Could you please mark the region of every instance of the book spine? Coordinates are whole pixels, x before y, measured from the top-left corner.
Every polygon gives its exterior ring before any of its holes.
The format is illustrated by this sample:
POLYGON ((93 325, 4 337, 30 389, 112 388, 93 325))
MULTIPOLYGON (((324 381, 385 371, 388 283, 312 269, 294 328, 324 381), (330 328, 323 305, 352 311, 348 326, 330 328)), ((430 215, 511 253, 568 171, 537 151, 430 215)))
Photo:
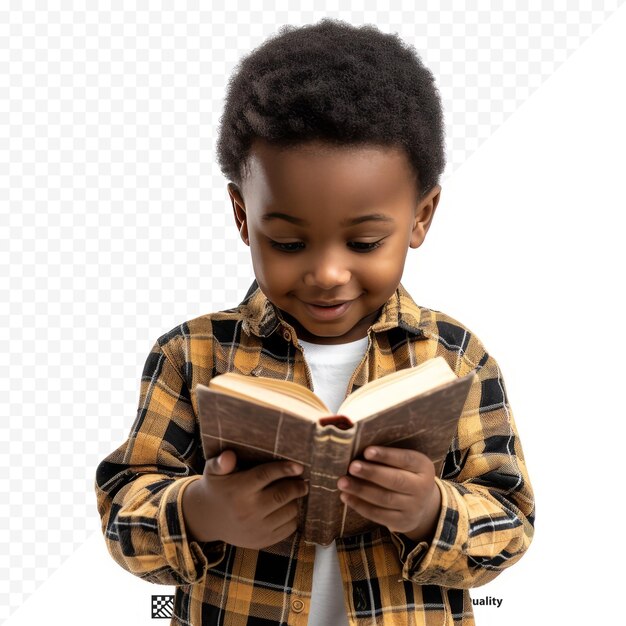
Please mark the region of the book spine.
POLYGON ((315 431, 309 476, 310 481, 306 515, 304 523, 304 540, 322 545, 329 545, 336 537, 341 536, 346 507, 339 498, 338 479, 346 473, 352 456, 355 428, 344 430, 332 425, 318 426, 315 431))

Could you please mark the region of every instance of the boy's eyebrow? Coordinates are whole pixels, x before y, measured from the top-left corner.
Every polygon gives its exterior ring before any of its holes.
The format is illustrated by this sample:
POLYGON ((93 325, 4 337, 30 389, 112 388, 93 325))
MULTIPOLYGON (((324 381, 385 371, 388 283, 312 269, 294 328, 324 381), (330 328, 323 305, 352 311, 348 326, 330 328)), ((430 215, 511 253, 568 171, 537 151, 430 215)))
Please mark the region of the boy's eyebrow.
POLYGON ((382 214, 376 213, 374 214, 369 214, 361 216, 348 220, 344 220, 342 223, 343 226, 350 226, 357 225, 361 223, 369 221, 392 222, 394 221, 392 217, 382 214))
POLYGON ((263 215, 262 217, 262 221, 269 221, 273 219, 282 219, 286 221, 294 224, 303 226, 308 225, 307 221, 284 213, 278 212, 271 212, 263 215))
MULTIPOLYGON (((368 221, 393 222, 393 218, 383 214, 376 213, 360 216, 355 218, 342 221, 341 226, 354 226, 368 221)), ((270 221, 273 219, 281 219, 294 224, 304 226, 308 225, 308 221, 280 212, 271 212, 263 215, 262 217, 262 221, 270 221)))

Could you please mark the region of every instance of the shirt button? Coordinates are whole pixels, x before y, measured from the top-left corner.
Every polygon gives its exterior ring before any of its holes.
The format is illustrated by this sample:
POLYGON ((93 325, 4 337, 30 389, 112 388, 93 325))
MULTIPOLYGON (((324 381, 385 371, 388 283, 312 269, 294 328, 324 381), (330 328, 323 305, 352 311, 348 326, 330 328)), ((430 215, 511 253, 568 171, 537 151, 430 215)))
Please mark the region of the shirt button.
POLYGON ((287 341, 291 341, 291 334, 289 330, 285 329, 283 332, 283 338, 287 341))
POLYGON ((299 613, 304 609, 304 604, 301 600, 297 599, 292 601, 292 608, 294 612, 299 613))

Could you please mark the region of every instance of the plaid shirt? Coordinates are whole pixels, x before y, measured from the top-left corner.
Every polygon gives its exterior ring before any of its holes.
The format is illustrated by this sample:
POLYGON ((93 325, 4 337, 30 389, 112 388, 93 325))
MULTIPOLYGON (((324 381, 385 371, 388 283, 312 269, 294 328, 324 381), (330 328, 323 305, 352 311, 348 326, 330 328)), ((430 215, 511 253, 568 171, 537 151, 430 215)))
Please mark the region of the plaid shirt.
MULTIPOLYGON (((158 338, 149 355, 142 374, 138 411, 128 439, 98 465, 95 486, 105 542, 113 558, 126 570, 150 582, 177 586, 173 625, 300 626, 308 622, 315 548, 296 534, 262 550, 243 549, 223 542, 196 542, 186 536, 181 504, 183 490, 202 473, 204 465, 193 387, 227 371, 286 379, 312 387, 295 331, 257 288, 235 309, 194 318, 158 338)), ((353 376, 348 393, 369 381, 442 355, 459 377, 475 370, 478 375, 472 387, 440 477, 435 478, 442 495, 442 509, 432 543, 413 543, 408 537, 384 528, 336 541, 346 608, 350 625, 410 625, 475 624, 468 589, 486 583, 522 557, 533 536, 534 510, 533 495, 501 372, 495 360, 468 329, 444 313, 417 306, 401 285, 369 330, 369 347, 353 376)))

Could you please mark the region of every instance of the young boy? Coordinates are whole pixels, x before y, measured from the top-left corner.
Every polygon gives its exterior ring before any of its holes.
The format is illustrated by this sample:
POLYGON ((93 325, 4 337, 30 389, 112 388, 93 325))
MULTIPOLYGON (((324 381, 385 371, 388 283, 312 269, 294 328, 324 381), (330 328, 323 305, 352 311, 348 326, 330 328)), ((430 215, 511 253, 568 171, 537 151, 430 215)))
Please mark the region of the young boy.
POLYGON ((303 28, 287 27, 244 59, 230 83, 217 147, 240 237, 250 248, 256 281, 239 307, 186 321, 157 339, 143 371, 138 412, 128 440, 101 462, 97 470, 96 489, 104 536, 110 553, 122 567, 148 581, 177 586, 173 624, 182 625, 474 624, 469 588, 487 583, 522 556, 533 537, 534 500, 499 366, 472 332, 445 314, 415 304, 400 283, 408 250, 423 244, 441 195, 438 180, 444 166, 442 111, 434 80, 410 46, 370 26, 359 28, 327 19, 303 28), (232 450, 205 461, 199 435, 194 387, 225 371, 291 380, 314 389, 333 410, 350 393, 369 381, 442 355, 458 376, 477 372, 441 476, 436 476, 432 462, 419 452, 382 447, 367 450, 336 484, 345 503, 377 524, 375 531, 338 539, 327 548, 304 543, 296 526, 297 501, 308 492, 299 466, 280 460, 242 471, 232 450))

